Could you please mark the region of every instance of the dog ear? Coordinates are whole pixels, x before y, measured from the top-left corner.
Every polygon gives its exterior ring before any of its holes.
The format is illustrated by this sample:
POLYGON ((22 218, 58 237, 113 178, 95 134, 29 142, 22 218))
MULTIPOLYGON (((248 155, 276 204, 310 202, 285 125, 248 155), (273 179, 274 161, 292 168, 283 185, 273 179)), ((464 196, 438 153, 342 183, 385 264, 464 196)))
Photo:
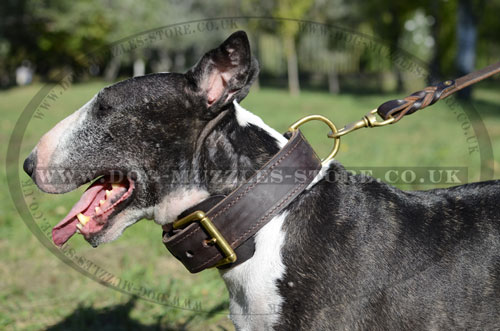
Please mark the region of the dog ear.
POLYGON ((212 50, 205 54, 195 66, 189 70, 186 74, 195 84, 199 92, 202 93, 205 99, 207 108, 213 111, 223 108, 235 100, 239 102, 248 94, 250 87, 256 78, 259 70, 257 61, 251 54, 249 41, 244 31, 239 31, 234 33, 217 48, 212 50))

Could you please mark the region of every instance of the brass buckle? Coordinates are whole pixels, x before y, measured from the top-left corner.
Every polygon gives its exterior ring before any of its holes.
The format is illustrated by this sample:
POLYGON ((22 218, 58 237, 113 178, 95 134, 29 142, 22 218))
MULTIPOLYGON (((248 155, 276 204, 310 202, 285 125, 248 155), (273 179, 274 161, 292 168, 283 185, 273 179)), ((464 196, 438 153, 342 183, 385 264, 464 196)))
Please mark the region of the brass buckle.
MULTIPOLYGON (((302 118, 294 123, 289 127, 289 132, 293 132, 297 130, 301 125, 310 121, 317 120, 321 121, 328 125, 330 129, 331 129, 333 133, 337 133, 337 130, 334 124, 327 118, 321 115, 311 115, 302 118)), ((334 145, 330 153, 326 158, 322 160, 323 167, 329 161, 334 158, 338 151, 340 146, 340 137, 335 137, 334 145)))
POLYGON ((213 267, 218 267, 226 264, 233 263, 238 259, 234 251, 219 231, 212 222, 206 215, 203 211, 196 211, 181 219, 173 222, 173 229, 177 229, 182 228, 191 223, 199 220, 201 226, 207 231, 211 238, 209 241, 210 244, 215 244, 222 252, 225 257, 213 267))
POLYGON ((328 136, 331 138, 339 139, 342 136, 358 129, 368 127, 377 127, 386 125, 391 124, 395 121, 395 118, 391 116, 386 120, 379 122, 376 117, 377 109, 374 109, 364 115, 362 119, 355 122, 350 123, 346 125, 341 129, 337 131, 332 131, 328 136))

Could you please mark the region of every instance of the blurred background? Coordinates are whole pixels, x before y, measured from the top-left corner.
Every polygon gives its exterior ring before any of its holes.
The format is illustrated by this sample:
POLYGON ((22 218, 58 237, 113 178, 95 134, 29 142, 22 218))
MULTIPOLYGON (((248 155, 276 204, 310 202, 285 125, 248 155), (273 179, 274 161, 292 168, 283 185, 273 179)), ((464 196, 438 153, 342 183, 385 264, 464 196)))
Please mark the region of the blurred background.
MULTIPOLYGON (((261 68, 260 77, 242 104, 280 132, 284 132, 291 123, 302 116, 317 113, 330 117, 338 127, 355 120, 385 101, 403 97, 432 83, 456 77, 500 60, 500 0, 417 0, 410 2, 387 0, 362 1, 358 0, 175 1, 91 0, 3 0, 0 4, 0 155, 5 164, 7 147, 23 110, 34 114, 23 132, 19 160, 10 160, 0 177, 0 329, 21 330, 84 330, 94 328, 109 330, 135 329, 154 330, 233 330, 228 317, 228 298, 222 281, 214 269, 192 276, 167 253, 160 240, 161 229, 151 222, 140 221, 115 242, 93 250, 79 235, 68 243, 74 251, 72 259, 83 259, 92 274, 107 284, 119 278, 124 293, 106 287, 64 263, 43 246, 28 228, 14 206, 6 178, 26 183, 26 176, 14 172, 42 135, 56 123, 83 105, 103 87, 126 78, 157 72, 185 72, 208 50, 215 47, 236 30, 246 30, 261 68), (167 304, 154 303, 161 296, 168 297, 167 304)), ((500 150, 500 77, 494 77, 461 93, 450 102, 443 101, 392 126, 360 131, 344 138, 337 159, 349 168, 360 170, 447 167, 465 170, 464 182, 498 177, 498 154, 500 150)), ((46 234, 70 209, 85 188, 62 196, 51 196, 29 187, 23 192, 26 202, 36 201, 45 218, 35 223, 46 234)), ((333 142, 326 138, 327 129, 319 124, 310 124, 303 131, 321 155, 326 155, 333 142)), ((431 189, 460 183, 397 180, 391 183, 405 189, 431 189)), ((42 238, 50 245, 50 236, 42 238)))
MULTIPOLYGON (((495 60, 500 48, 498 34, 500 23, 497 16, 500 12, 500 1, 466 0, 414 1, 410 3, 400 3, 392 0, 354 1, 336 0, 216 1, 208 3, 200 1, 166 1, 156 0, 140 3, 130 0, 85 0, 74 2, 63 0, 5 0, 0 5, 2 20, 0 26, 0 87, 5 88, 40 81, 50 81, 59 78, 60 71, 73 71, 84 68, 88 71, 78 76, 78 82, 98 78, 112 82, 118 78, 158 71, 181 71, 189 67, 199 54, 199 49, 227 36, 228 27, 210 31, 208 25, 187 43, 185 36, 173 34, 168 42, 141 46, 122 57, 111 54, 100 60, 99 65, 87 67, 93 51, 129 36, 171 24, 207 18, 236 16, 289 18, 333 25, 375 37, 390 47, 391 55, 398 49, 403 49, 428 65, 429 72, 432 78, 452 77, 482 66, 495 60)), ((406 84, 393 60, 381 63, 376 49, 358 46, 358 54, 342 54, 334 34, 327 36, 321 41, 311 45, 307 27, 289 21, 249 20, 247 31, 252 34, 262 65, 261 82, 282 85, 286 79, 291 93, 297 94, 302 86, 318 86, 334 93, 352 90, 359 91, 360 81, 364 82, 368 79, 380 81, 381 75, 393 72, 397 83, 387 89, 401 92, 406 84), (311 57, 300 56, 314 48, 317 61, 330 61, 325 77, 317 77, 317 72, 311 64, 311 57), (342 55, 347 55, 347 59, 341 59, 342 55), (335 61, 345 63, 335 65, 335 61)), ((385 85, 375 84, 381 91, 385 85)))

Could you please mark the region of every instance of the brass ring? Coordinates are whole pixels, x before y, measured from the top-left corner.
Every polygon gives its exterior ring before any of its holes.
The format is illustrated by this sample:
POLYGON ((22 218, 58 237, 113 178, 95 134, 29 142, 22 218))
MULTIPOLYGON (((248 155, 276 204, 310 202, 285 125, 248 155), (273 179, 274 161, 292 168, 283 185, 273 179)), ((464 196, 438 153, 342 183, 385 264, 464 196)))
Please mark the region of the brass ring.
MULTIPOLYGON (((288 131, 293 132, 297 130, 300 126, 310 121, 316 120, 321 121, 328 125, 334 135, 338 131, 335 125, 327 118, 321 115, 309 115, 297 121, 290 126, 288 131)), ((336 137, 333 148, 330 153, 326 158, 322 160, 323 167, 328 161, 332 160, 337 153, 339 149, 340 145, 340 137, 336 137)))

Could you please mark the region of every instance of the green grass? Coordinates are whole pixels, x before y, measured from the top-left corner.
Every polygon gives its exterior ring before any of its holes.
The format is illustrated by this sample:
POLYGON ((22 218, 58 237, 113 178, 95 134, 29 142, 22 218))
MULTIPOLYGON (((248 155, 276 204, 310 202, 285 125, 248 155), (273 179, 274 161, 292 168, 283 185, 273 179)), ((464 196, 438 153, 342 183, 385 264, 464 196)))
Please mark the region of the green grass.
MULTIPOLYGON (((64 329, 80 330, 94 328, 114 330, 119 329, 233 329, 226 316, 228 299, 224 286, 216 271, 210 270, 192 276, 170 256, 161 243, 159 226, 143 220, 125 232, 123 238, 93 250, 79 235, 70 240, 70 244, 80 256, 100 266, 112 274, 137 286, 168 294, 182 303, 186 300, 201 303, 203 309, 211 314, 194 312, 147 302, 102 286, 67 266, 41 245, 28 229, 15 210, 6 183, 6 174, 2 170, 0 197, 0 246, 2 254, 0 265, 0 329, 24 330, 51 329, 64 329)), ((396 125, 383 128, 361 130, 344 138, 337 159, 348 167, 441 166, 454 166, 467 167, 470 181, 479 180, 480 160, 478 155, 470 155, 460 121, 443 101, 431 108, 406 118, 396 125)), ((262 89, 251 93, 242 105, 262 117, 268 124, 283 132, 294 121, 302 116, 315 113, 327 116, 339 127, 348 122, 359 119, 365 113, 385 101, 402 95, 329 95, 324 93, 304 91, 299 97, 290 97, 286 91, 274 89, 262 89)), ((24 137, 21 155, 26 156, 44 132, 87 101, 105 84, 99 82, 74 85, 52 105, 43 120, 32 120, 24 137)), ((42 86, 35 85, 0 92, 0 135, 1 139, 0 154, 4 163, 7 144, 15 123, 24 108, 42 86)), ((476 90, 474 104, 482 116, 496 156, 500 151, 500 96, 497 89, 483 89, 476 90)), ((49 195, 36 192, 35 196, 49 223, 53 225, 65 215, 81 193, 83 189, 64 195, 49 195)), ((333 141, 326 138, 327 128, 320 123, 310 123, 303 130, 320 155, 327 155, 333 141)), ((416 185, 405 188, 422 189, 435 187, 427 185, 416 185)), ((497 163, 493 159, 485 161, 492 170, 497 163)), ((22 181, 27 178, 21 174, 22 181)))

